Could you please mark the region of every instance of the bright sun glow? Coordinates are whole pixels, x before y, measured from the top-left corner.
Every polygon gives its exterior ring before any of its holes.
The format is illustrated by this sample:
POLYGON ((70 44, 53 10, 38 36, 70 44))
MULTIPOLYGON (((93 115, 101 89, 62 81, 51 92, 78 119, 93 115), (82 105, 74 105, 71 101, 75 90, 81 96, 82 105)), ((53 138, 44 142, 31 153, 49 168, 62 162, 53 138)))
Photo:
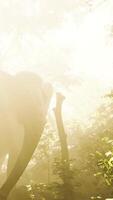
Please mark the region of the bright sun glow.
MULTIPOLYGON (((18 71, 28 69, 40 73, 45 77, 49 77, 51 82, 51 76, 55 77, 55 75, 59 77, 60 76, 64 75, 67 70, 68 72, 68 77, 75 79, 80 79, 81 83, 79 86, 74 85, 70 86, 71 90, 70 93, 63 91, 66 95, 66 102, 64 106, 64 113, 68 113, 67 119, 68 118, 74 117, 84 121, 88 117, 90 113, 94 111, 98 105, 102 102, 102 96, 112 87, 113 81, 113 47, 112 38, 110 41, 109 32, 109 28, 112 24, 113 18, 113 1, 109 0, 110 1, 104 1, 100 6, 89 12, 83 17, 79 13, 79 18, 73 18, 73 12, 64 12, 64 18, 61 24, 45 31, 42 36, 41 32, 34 33, 37 31, 32 32, 32 28, 28 32, 28 26, 29 25, 25 24, 25 29, 19 37, 18 30, 14 29, 10 33, 6 32, 2 32, 0 35, 1 49, 1 56, 0 60, 1 64, 1 69, 9 72, 13 74, 18 71)), ((40 16, 39 5, 38 6, 38 11, 34 13, 33 11, 34 7, 30 7, 27 10, 27 17, 36 16, 34 17, 40 16)), ((16 17, 13 22, 14 24, 18 20, 18 25, 22 24, 22 19, 20 18, 21 12, 16 17)), ((49 14, 54 14, 54 12, 50 11, 49 14)), ((47 23, 50 24, 49 17, 47 23)), ((36 23, 32 21, 32 26, 36 23)), ((22 4, 18 4, 21 8, 22 4)), ((54 84, 53 78, 52 83, 54 84)), ((17 11, 19 9, 16 7, 17 11)), ((3 13, 2 15, 7 15, 3 13)), ((43 23, 43 18, 41 22, 43 23)), ((7 21, 8 26, 9 21, 7 21)), ((57 90, 59 88, 54 88, 57 90)))
POLYGON ((113 49, 108 45, 107 40, 107 27, 110 22, 111 22, 113 15, 111 11, 105 6, 100 8, 89 14, 81 25, 78 31, 76 39, 77 46, 72 56, 72 68, 74 73, 78 75, 83 75, 87 76, 91 78, 96 78, 100 80, 105 81, 107 85, 109 83, 108 82, 113 80, 113 77, 111 72, 113 72, 113 66, 112 61, 113 49))

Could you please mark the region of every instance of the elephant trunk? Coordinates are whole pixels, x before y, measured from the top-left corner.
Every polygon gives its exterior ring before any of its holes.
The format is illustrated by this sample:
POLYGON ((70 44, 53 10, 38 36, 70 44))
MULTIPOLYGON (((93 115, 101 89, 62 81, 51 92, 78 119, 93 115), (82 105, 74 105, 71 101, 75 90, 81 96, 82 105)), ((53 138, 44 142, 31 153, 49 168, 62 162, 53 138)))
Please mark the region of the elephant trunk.
MULTIPOLYGON (((44 124, 42 128, 42 126, 38 127, 38 134, 34 135, 32 134, 30 134, 27 132, 31 130, 26 130, 26 133, 25 133, 23 145, 20 153, 18 157, 15 165, 13 169, 7 179, 3 186, 1 187, 0 191, 0 195, 5 197, 6 198, 7 198, 10 192, 13 188, 17 182, 19 178, 20 178, 28 164, 40 139, 41 134, 43 130, 44 124), (32 137, 30 136, 32 135, 32 137)), ((32 129, 31 131, 33 131, 32 129)), ((35 131, 36 133, 36 130, 35 131)), ((1 197, 0 199, 1 200, 1 197)))

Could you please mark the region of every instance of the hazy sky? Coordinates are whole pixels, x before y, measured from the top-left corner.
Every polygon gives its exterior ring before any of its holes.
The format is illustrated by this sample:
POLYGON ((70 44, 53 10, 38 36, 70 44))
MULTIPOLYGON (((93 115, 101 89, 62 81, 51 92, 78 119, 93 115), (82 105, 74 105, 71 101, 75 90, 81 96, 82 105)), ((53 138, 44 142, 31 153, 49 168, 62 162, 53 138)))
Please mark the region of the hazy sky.
POLYGON ((78 120, 85 120, 95 109, 102 101, 103 94, 112 87, 113 81, 113 39, 112 35, 113 27, 113 1, 111 0, 69 0, 21 0, 0 0, 0 69, 8 71, 11 73, 15 73, 17 71, 25 69, 35 71, 45 77, 53 83, 58 91, 59 88, 68 96, 64 106, 64 112, 68 112, 68 118, 74 117, 78 120), (58 80, 68 88, 68 92, 57 83, 58 80), (70 85, 69 89, 67 86, 70 85))

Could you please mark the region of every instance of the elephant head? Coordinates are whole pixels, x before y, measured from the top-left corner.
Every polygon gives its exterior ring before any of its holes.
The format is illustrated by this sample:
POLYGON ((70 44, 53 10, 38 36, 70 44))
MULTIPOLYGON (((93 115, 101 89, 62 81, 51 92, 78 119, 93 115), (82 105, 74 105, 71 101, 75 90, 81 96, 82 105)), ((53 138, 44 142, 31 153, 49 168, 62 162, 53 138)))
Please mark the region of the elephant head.
POLYGON ((7 178, 7 179, 3 185, 0 190, 0 200, 6 200, 10 192, 17 182, 27 166, 29 162, 40 139, 40 137, 43 131, 46 120, 46 116, 48 109, 48 108, 52 94, 52 88, 50 84, 46 83, 43 82, 42 79, 35 74, 30 72, 22 72, 12 76, 9 78, 7 86, 5 91, 9 93, 9 100, 11 109, 18 123, 19 123, 23 126, 24 132, 24 137, 22 145, 22 147, 14 165, 7 178))

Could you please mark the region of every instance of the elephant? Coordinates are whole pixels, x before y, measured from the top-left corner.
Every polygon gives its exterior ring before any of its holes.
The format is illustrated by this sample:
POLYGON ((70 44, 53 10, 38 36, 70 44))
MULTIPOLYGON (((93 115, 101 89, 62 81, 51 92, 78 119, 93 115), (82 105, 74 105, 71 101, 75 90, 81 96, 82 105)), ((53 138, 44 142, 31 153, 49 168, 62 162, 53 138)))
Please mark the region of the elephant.
POLYGON ((6 180, 3 184, 0 189, 0 200, 6 200, 8 197, 11 191, 18 181, 28 164, 37 146, 44 128, 46 121, 46 117, 48 109, 52 95, 53 90, 51 84, 45 82, 36 74, 32 72, 25 71, 19 72, 14 75, 10 75, 9 73, 4 72, 0 72, 0 158, 8 154, 9 156, 7 167, 7 176, 6 180))

